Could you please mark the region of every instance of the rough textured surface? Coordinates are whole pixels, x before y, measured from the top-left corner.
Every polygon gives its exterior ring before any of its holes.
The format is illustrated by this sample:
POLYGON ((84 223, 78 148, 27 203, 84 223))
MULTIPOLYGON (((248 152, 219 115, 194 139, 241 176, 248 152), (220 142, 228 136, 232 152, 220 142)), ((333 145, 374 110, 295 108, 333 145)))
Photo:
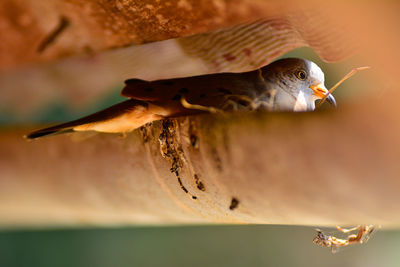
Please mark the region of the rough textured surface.
POLYGON ((388 227, 400 227, 399 202, 399 150, 400 121, 393 111, 398 111, 397 107, 388 112, 384 107, 385 103, 380 100, 374 113, 363 119, 363 105, 333 113, 286 114, 261 114, 255 113, 214 116, 210 115, 157 122, 123 138, 113 135, 100 134, 84 139, 83 135, 62 135, 28 143, 20 138, 21 132, 3 132, 0 139, 1 150, 0 159, 2 174, 0 181, 0 224, 4 226, 58 224, 76 225, 82 224, 231 223, 255 223, 321 225, 376 223, 388 227), (378 126, 397 125, 388 131, 378 126))
POLYGON ((148 0, 144 1, 126 0, 107 1, 103 0, 94 0, 90 1, 74 0, 41 1, 29 0, 5 0, 0 3, 0 35, 5 37, 0 45, 0 69, 5 69, 20 64, 41 61, 79 54, 85 54, 117 47, 163 40, 203 32, 257 18, 262 14, 255 3, 237 0, 232 1, 220 0, 201 1, 191 0, 174 0, 166 1, 148 0))

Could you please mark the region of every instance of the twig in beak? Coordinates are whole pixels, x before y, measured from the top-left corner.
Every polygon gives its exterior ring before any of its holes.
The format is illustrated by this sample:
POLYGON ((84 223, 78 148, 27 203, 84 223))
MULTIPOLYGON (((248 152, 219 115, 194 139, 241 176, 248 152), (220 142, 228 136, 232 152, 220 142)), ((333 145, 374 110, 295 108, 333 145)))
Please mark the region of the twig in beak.
POLYGON ((329 95, 333 93, 333 92, 339 85, 352 76, 357 72, 360 71, 372 68, 368 66, 364 66, 366 67, 361 67, 355 68, 352 70, 346 75, 330 89, 328 93, 320 100, 316 107, 317 108, 318 108, 325 102, 329 95))

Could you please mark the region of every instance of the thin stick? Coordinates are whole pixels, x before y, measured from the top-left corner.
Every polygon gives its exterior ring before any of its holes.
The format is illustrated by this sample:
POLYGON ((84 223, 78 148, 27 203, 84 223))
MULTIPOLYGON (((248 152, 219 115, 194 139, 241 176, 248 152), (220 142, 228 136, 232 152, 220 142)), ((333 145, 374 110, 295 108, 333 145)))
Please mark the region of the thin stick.
POLYGON ((344 233, 348 233, 359 229, 361 226, 359 225, 355 227, 350 229, 345 229, 339 226, 336 226, 336 228, 340 231, 344 233))
POLYGON ((328 94, 325 95, 317 105, 316 108, 319 108, 325 101, 329 95, 333 93, 333 92, 339 85, 352 76, 357 72, 360 71, 372 68, 368 66, 364 66, 366 67, 359 67, 352 70, 337 83, 330 89, 328 94))
POLYGON ((182 106, 188 109, 191 109, 204 111, 212 113, 217 113, 222 112, 221 110, 213 107, 209 107, 195 104, 192 104, 188 102, 187 101, 182 95, 181 100, 181 102, 182 106))

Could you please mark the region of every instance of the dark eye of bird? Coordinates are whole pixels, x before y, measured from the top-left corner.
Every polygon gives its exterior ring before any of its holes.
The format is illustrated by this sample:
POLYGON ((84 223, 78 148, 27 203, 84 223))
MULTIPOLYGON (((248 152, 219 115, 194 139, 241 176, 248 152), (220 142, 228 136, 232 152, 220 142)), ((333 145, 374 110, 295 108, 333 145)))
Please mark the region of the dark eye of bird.
POLYGON ((307 75, 306 75, 305 71, 299 71, 296 73, 296 77, 301 80, 305 80, 307 75))

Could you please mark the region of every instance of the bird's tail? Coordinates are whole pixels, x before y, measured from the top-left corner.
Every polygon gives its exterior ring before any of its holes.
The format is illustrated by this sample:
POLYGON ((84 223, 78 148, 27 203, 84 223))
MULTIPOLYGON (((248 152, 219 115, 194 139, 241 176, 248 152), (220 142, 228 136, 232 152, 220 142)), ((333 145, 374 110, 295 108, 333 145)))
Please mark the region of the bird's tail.
POLYGON ((32 132, 25 136, 25 138, 30 139, 34 139, 49 135, 53 135, 68 132, 74 131, 74 127, 96 123, 101 123, 99 122, 110 120, 119 116, 139 106, 148 106, 145 102, 132 99, 120 103, 112 106, 108 108, 85 117, 72 121, 56 125, 51 127, 45 128, 32 132))

